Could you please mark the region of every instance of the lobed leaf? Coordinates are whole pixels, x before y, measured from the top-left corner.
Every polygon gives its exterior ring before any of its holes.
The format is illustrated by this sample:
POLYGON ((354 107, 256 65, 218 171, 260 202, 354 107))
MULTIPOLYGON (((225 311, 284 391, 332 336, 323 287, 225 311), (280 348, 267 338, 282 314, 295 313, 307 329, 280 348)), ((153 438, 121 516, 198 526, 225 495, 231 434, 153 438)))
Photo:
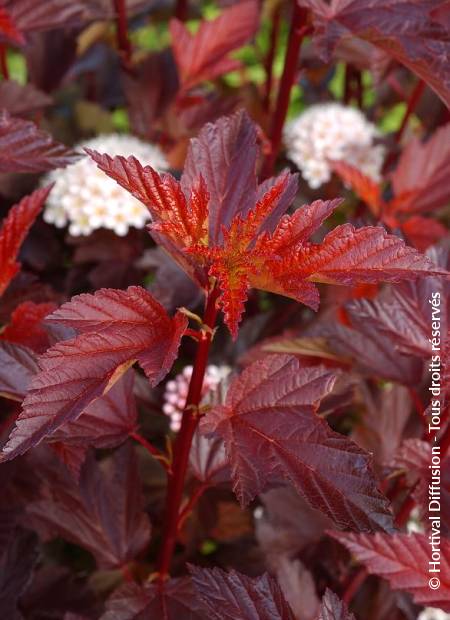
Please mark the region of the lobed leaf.
POLYGON ((130 445, 126 445, 117 450, 112 457, 100 466, 90 454, 82 467, 79 484, 74 481, 69 475, 50 458, 41 459, 36 463, 42 482, 41 497, 27 504, 25 521, 39 532, 46 541, 59 537, 82 547, 93 554, 99 567, 104 568, 117 568, 135 559, 146 547, 149 541, 151 529, 147 515, 144 510, 137 459, 130 445))
POLYGON ((0 231, 0 295, 4 292, 12 279, 16 275, 20 268, 20 264, 16 260, 21 246, 25 239, 30 229, 43 206, 52 187, 48 187, 37 190, 28 196, 22 199, 19 203, 12 207, 3 222, 0 231))
POLYGON ((217 568, 207 569, 190 565, 189 570, 191 574, 194 587, 205 606, 205 610, 211 620, 233 620, 237 618, 242 618, 246 620, 294 620, 293 612, 286 601, 280 588, 276 581, 267 574, 255 578, 251 578, 234 570, 227 572, 217 568))
POLYGON ((69 148, 57 142, 47 133, 41 130, 32 122, 10 116, 4 109, 0 114, 0 173, 20 172, 25 173, 34 173, 46 171, 56 168, 66 166, 77 160, 78 156, 69 148))
POLYGON ((330 5, 323 0, 301 0, 300 4, 311 9, 314 15, 315 37, 323 58, 327 58, 339 42, 353 35, 371 43, 385 52, 423 79, 436 93, 446 105, 450 106, 450 80, 447 69, 450 52, 446 26, 435 12, 436 2, 418 2, 414 0, 337 0, 330 5))
POLYGON ((59 343, 49 349, 39 360, 41 370, 33 379, 21 413, 16 421, 16 425, 3 451, 3 458, 10 459, 21 454, 61 427, 66 422, 76 420, 89 404, 108 391, 133 363, 138 361, 152 385, 156 385, 168 372, 176 356, 181 337, 187 325, 187 318, 178 312, 173 319, 168 316, 162 306, 140 287, 130 287, 126 290, 102 289, 93 295, 85 294, 77 296, 58 310, 49 319, 80 329, 81 334, 76 337, 59 343))
POLYGON ((1 107, 8 111, 12 115, 16 115, 20 116, 41 110, 46 107, 52 104, 52 100, 50 96, 34 87, 32 84, 23 85, 13 80, 4 80, 0 82, 0 97, 1 107))
POLYGON ((170 23, 170 30, 172 38, 172 46, 179 73, 181 85, 184 90, 188 90, 200 82, 214 79, 239 67, 241 63, 229 57, 230 52, 240 47, 254 35, 257 29, 259 12, 258 5, 255 0, 245 0, 222 11, 221 15, 212 21, 203 20, 200 24, 198 31, 192 35, 181 21, 173 18, 170 23))
POLYGON ((328 589, 327 589, 323 597, 319 616, 317 620, 356 620, 353 614, 349 612, 347 605, 342 601, 341 601, 335 593, 328 589))
POLYGON ((142 620, 146 618, 158 618, 158 620, 171 620, 176 617, 185 620, 205 620, 202 606, 195 595, 191 581, 187 576, 167 581, 161 586, 147 582, 144 586, 140 586, 134 583, 124 585, 117 589, 108 600, 106 604, 106 610, 99 620, 142 620))
POLYGON ((440 539, 441 547, 440 572, 435 574, 429 573, 430 545, 427 534, 399 534, 389 535, 378 533, 374 535, 336 532, 330 534, 342 544, 364 564, 370 574, 374 574, 387 579, 393 589, 405 590, 411 593, 415 602, 422 605, 440 607, 446 611, 450 611, 450 542, 444 538, 440 539), (429 584, 429 578, 436 575, 440 580, 440 587, 434 591, 429 584))
POLYGON ((450 199, 450 190, 447 181, 450 171, 450 123, 437 129, 431 138, 424 143, 417 138, 412 139, 406 146, 401 155, 395 170, 391 175, 394 194, 394 198, 388 211, 402 214, 431 212, 446 206, 450 199))
POLYGON ((321 401, 331 390, 336 376, 323 367, 301 367, 297 359, 291 356, 273 355, 251 364, 231 383, 224 406, 214 407, 201 421, 202 432, 223 437, 231 468, 234 491, 242 505, 246 505, 257 495, 270 486, 289 483, 314 507, 322 511, 341 527, 347 527, 362 531, 392 528, 392 522, 386 499, 379 493, 371 468, 370 457, 349 439, 332 431, 324 420, 315 414, 321 401))
POLYGON ((49 347, 49 336, 42 324, 43 319, 55 309, 55 303, 41 303, 37 304, 31 301, 25 301, 18 305, 12 313, 10 323, 0 332, 0 339, 26 346, 30 348, 37 353, 41 353, 49 347))

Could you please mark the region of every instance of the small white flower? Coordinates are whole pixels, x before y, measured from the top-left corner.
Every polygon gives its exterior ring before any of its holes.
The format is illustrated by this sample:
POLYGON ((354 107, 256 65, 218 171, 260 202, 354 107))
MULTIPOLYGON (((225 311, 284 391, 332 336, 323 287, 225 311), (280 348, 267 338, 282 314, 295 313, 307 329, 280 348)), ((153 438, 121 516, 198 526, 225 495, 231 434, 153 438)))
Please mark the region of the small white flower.
POLYGON ((450 620, 450 615, 444 611, 437 608, 433 608, 429 607, 424 609, 418 616, 418 620, 450 620))
MULTIPOLYGON (((143 229, 150 216, 144 205, 100 170, 92 159, 87 156, 64 169, 60 169, 50 172, 44 179, 45 184, 54 183, 53 189, 49 196, 43 216, 45 221, 61 228, 69 224, 69 231, 72 236, 88 235, 98 228, 106 228, 112 230, 118 235, 123 236, 127 234, 130 226, 143 229)), ((120 155, 126 156, 133 155, 145 165, 150 165, 158 171, 162 171, 168 168, 168 164, 161 150, 157 146, 145 143, 135 137, 127 135, 112 134, 98 137, 76 145, 81 153, 85 147, 113 156, 120 155)))
MULTIPOLYGON (((186 366, 181 373, 176 376, 174 380, 168 381, 165 388, 164 399, 164 403, 162 409, 165 414, 170 417, 170 427, 172 431, 176 432, 180 429, 183 411, 188 393, 189 385, 193 370, 193 366, 186 366)), ((208 365, 206 369, 202 392, 202 399, 213 393, 218 387, 220 383, 230 373, 230 368, 226 366, 222 366, 208 365)))
POLYGON ((297 118, 286 125, 284 132, 284 140, 288 156, 297 166, 301 171, 304 178, 312 188, 316 189, 330 180, 332 173, 329 160, 342 160, 356 167, 375 180, 380 180, 380 174, 384 158, 384 147, 380 145, 375 145, 374 141, 379 135, 377 128, 365 118, 359 110, 336 103, 326 103, 312 106, 297 118))

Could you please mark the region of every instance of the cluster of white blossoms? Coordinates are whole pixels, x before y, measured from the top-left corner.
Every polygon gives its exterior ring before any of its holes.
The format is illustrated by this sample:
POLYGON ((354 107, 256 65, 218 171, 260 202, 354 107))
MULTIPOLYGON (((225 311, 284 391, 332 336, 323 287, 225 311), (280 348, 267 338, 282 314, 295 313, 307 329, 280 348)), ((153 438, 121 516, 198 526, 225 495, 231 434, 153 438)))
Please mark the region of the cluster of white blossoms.
MULTIPOLYGON (((45 185, 53 181, 54 185, 47 201, 43 216, 45 221, 61 228, 69 224, 69 233, 74 236, 87 235, 100 228, 112 229, 119 236, 126 235, 130 227, 143 228, 150 216, 145 206, 98 168, 95 162, 90 157, 86 156, 64 169, 53 170, 44 179, 45 185)), ((77 150, 83 153, 85 147, 113 156, 120 155, 127 157, 133 154, 143 165, 150 165, 158 171, 162 171, 168 168, 168 164, 161 150, 157 146, 145 143, 135 137, 127 135, 112 134, 103 135, 77 145, 77 150)))
MULTIPOLYGON (((193 366, 186 366, 181 373, 177 375, 173 380, 167 381, 164 396, 163 412, 170 417, 170 427, 172 431, 176 432, 180 429, 183 410, 188 392, 189 385, 193 370, 193 366)), ((216 390, 222 380, 226 378, 230 371, 230 367, 224 366, 208 365, 205 374, 202 391, 202 400, 207 397, 216 390)))
POLYGON ((284 141, 289 159, 294 162, 311 188, 315 189, 330 180, 332 172, 329 160, 342 160, 358 169, 375 180, 379 180, 384 158, 384 147, 373 143, 380 134, 377 129, 359 110, 336 103, 314 104, 297 118, 287 124, 284 130, 284 141))
POLYGON ((444 611, 437 608, 426 608, 418 615, 418 620, 450 620, 450 614, 444 611))

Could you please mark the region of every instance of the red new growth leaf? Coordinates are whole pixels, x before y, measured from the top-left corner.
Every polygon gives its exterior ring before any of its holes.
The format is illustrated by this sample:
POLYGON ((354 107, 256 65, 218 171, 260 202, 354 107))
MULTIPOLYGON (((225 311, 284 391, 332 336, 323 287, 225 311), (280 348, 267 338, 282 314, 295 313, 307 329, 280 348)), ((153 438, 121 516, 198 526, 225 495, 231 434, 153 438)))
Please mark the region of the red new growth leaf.
POLYGON ((203 602, 209 619, 214 620, 232 620, 238 618, 249 620, 294 620, 293 612, 286 601, 277 582, 267 574, 255 578, 251 578, 234 570, 227 572, 218 568, 206 569, 190 565, 189 568, 194 586, 203 602))
POLYGON ((28 232, 42 208, 52 187, 47 187, 36 191, 22 199, 19 203, 11 208, 0 229, 0 295, 4 292, 9 283, 19 270, 21 264, 16 261, 21 246, 26 237, 28 232))
POLYGON ((383 203, 379 184, 370 177, 365 175, 359 170, 344 161, 333 161, 332 164, 333 169, 339 176, 347 186, 351 187, 354 192, 369 206, 375 216, 379 216, 383 203))
POLYGON ((327 589, 323 598, 319 616, 317 620, 355 620, 354 614, 350 613, 345 603, 339 599, 337 595, 330 590, 327 589))
POLYGON ((229 57, 230 52, 244 45, 257 31, 259 10, 258 4, 255 0, 245 0, 224 10, 220 16, 212 21, 202 21, 198 31, 192 36, 182 22, 173 18, 170 23, 170 30, 172 38, 172 46, 180 77, 181 86, 185 91, 205 80, 212 80, 241 66, 239 62, 229 57))
POLYGON ((358 530, 391 529, 391 518, 386 501, 377 489, 368 454, 347 438, 332 431, 324 420, 315 415, 320 402, 332 389, 336 377, 323 367, 301 367, 299 361, 292 356, 274 355, 250 364, 230 386, 224 406, 214 407, 202 420, 202 432, 217 434, 223 438, 232 470, 233 488, 240 502, 245 505, 268 487, 285 482, 291 483, 312 506, 324 512, 342 527, 348 527, 358 530))
POLYGON ((9 12, 3 7, 0 7, 0 42, 3 43, 16 44, 23 45, 25 42, 23 35, 17 27, 9 12))
POLYGON ((314 14, 315 35, 324 58, 328 57, 339 42, 348 39, 350 34, 374 44, 422 78, 438 95, 446 104, 450 106, 450 80, 448 70, 449 47, 448 42, 448 30, 433 11, 436 7, 436 2, 418 2, 414 0, 338 0, 329 4, 323 0, 300 0, 300 4, 311 9, 314 14))
POLYGON ((450 611, 450 543, 446 538, 441 538, 440 573, 429 573, 430 545, 427 534, 403 534, 387 535, 378 533, 374 535, 334 532, 330 534, 345 546, 367 569, 371 574, 375 574, 388 580, 393 589, 405 590, 411 593, 416 603, 428 606, 440 607, 446 611, 450 611), (433 590, 430 586, 429 581, 432 576, 440 577, 440 588, 433 590))
POLYGON ((245 113, 239 112, 232 116, 220 119, 214 124, 207 124, 198 137, 191 142, 184 173, 180 184, 169 175, 160 175, 148 166, 144 168, 135 158, 111 157, 90 152, 99 167, 149 207, 154 222, 150 227, 152 235, 202 287, 208 289, 211 277, 216 278, 221 292, 219 303, 224 312, 227 325, 235 338, 249 288, 253 287, 291 297, 317 310, 319 303, 319 291, 312 282, 323 282, 348 285, 410 279, 432 271, 432 263, 394 236, 387 235, 382 228, 368 227, 356 229, 349 225, 339 226, 326 236, 322 244, 311 244, 308 239, 339 204, 340 200, 315 202, 299 209, 292 215, 281 217, 295 197, 297 177, 286 172, 257 186, 256 177, 257 148, 255 127, 245 113))
POLYGON ((450 169, 450 123, 438 129, 429 140, 424 143, 417 138, 410 141, 402 153, 395 171, 391 175, 394 194, 394 199, 388 210, 395 213, 421 213, 433 211, 446 206, 450 199, 450 190, 448 180, 450 169))
POLYGON ((168 372, 176 356, 180 340, 187 324, 186 316, 178 312, 174 318, 169 317, 162 306, 148 293, 140 287, 131 287, 126 290, 103 289, 92 295, 85 294, 77 296, 54 313, 49 319, 75 328, 81 332, 77 337, 57 344, 48 350, 39 360, 41 370, 34 378, 15 427, 4 450, 5 458, 10 459, 24 452, 60 427, 65 422, 75 420, 88 406, 91 402, 109 390, 132 364, 138 361, 153 386, 157 384, 168 372))
POLYGON ((41 172, 64 166, 74 162, 78 157, 72 150, 54 140, 49 134, 41 130, 32 122, 10 116, 6 111, 0 111, 0 173, 18 172, 27 173, 41 172))
POLYGON ((176 618, 180 620, 205 620, 204 610, 202 605, 196 596, 190 579, 186 577, 165 581, 164 584, 146 583, 143 587, 136 584, 126 584, 117 589, 106 603, 106 612, 101 616, 101 620, 141 620, 153 618, 160 620, 172 620, 176 618))
POLYGON ((151 527, 147 516, 144 511, 137 460, 130 446, 126 445, 115 452, 113 457, 99 465, 91 455, 81 469, 81 475, 79 485, 60 467, 51 458, 35 463, 42 480, 41 498, 28 504, 26 515, 26 523, 31 525, 47 540, 59 536, 90 551, 94 556, 100 568, 114 568, 119 567, 136 558, 146 547, 149 541, 151 527))
POLYGON ((24 345, 41 354, 49 345, 49 339, 48 334, 42 325, 42 320, 56 308, 55 304, 51 303, 43 303, 37 304, 30 301, 25 301, 18 306, 12 314, 10 323, 4 328, 0 334, 0 338, 6 341, 24 345))

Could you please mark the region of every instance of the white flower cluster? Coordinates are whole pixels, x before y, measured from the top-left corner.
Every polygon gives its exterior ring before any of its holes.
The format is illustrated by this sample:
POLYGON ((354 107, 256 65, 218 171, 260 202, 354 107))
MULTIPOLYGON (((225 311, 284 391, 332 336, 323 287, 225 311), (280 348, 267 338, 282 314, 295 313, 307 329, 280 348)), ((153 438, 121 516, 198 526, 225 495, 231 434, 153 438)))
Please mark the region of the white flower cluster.
MULTIPOLYGON (((193 370, 193 366, 186 366, 181 373, 176 376, 175 379, 167 382, 164 395, 165 402, 163 406, 163 412, 170 417, 170 429, 175 432, 180 429, 183 410, 188 392, 189 385, 193 370)), ((221 367, 214 365, 208 365, 205 374, 202 391, 202 399, 208 396, 215 391, 220 383, 230 372, 230 368, 225 366, 221 367)))
POLYGON ((297 118, 287 124, 284 131, 284 142, 286 146, 288 156, 301 171, 304 178, 311 188, 317 188, 330 180, 332 173, 329 160, 342 160, 352 165, 375 180, 379 180, 384 157, 384 146, 374 144, 374 139, 379 136, 377 128, 365 118, 359 110, 336 103, 314 104, 297 118))
MULTIPOLYGON (((61 228, 69 224, 69 233, 74 236, 88 235, 98 228, 112 229, 119 236, 126 235, 130 226, 142 229, 149 218, 149 212, 144 205, 100 170, 92 159, 87 156, 64 169, 55 170, 46 175, 45 184, 52 182, 55 184, 49 196, 43 216, 45 221, 61 228)), ((113 134, 103 135, 77 145, 77 150, 82 152, 85 147, 113 156, 120 155, 127 157, 133 154, 143 165, 150 165, 158 171, 167 170, 168 164, 161 150, 155 145, 147 144, 132 136, 126 135, 113 134)))
POLYGON ((450 615, 444 611, 437 608, 433 608, 429 607, 424 609, 418 616, 418 620, 450 620, 450 615))

